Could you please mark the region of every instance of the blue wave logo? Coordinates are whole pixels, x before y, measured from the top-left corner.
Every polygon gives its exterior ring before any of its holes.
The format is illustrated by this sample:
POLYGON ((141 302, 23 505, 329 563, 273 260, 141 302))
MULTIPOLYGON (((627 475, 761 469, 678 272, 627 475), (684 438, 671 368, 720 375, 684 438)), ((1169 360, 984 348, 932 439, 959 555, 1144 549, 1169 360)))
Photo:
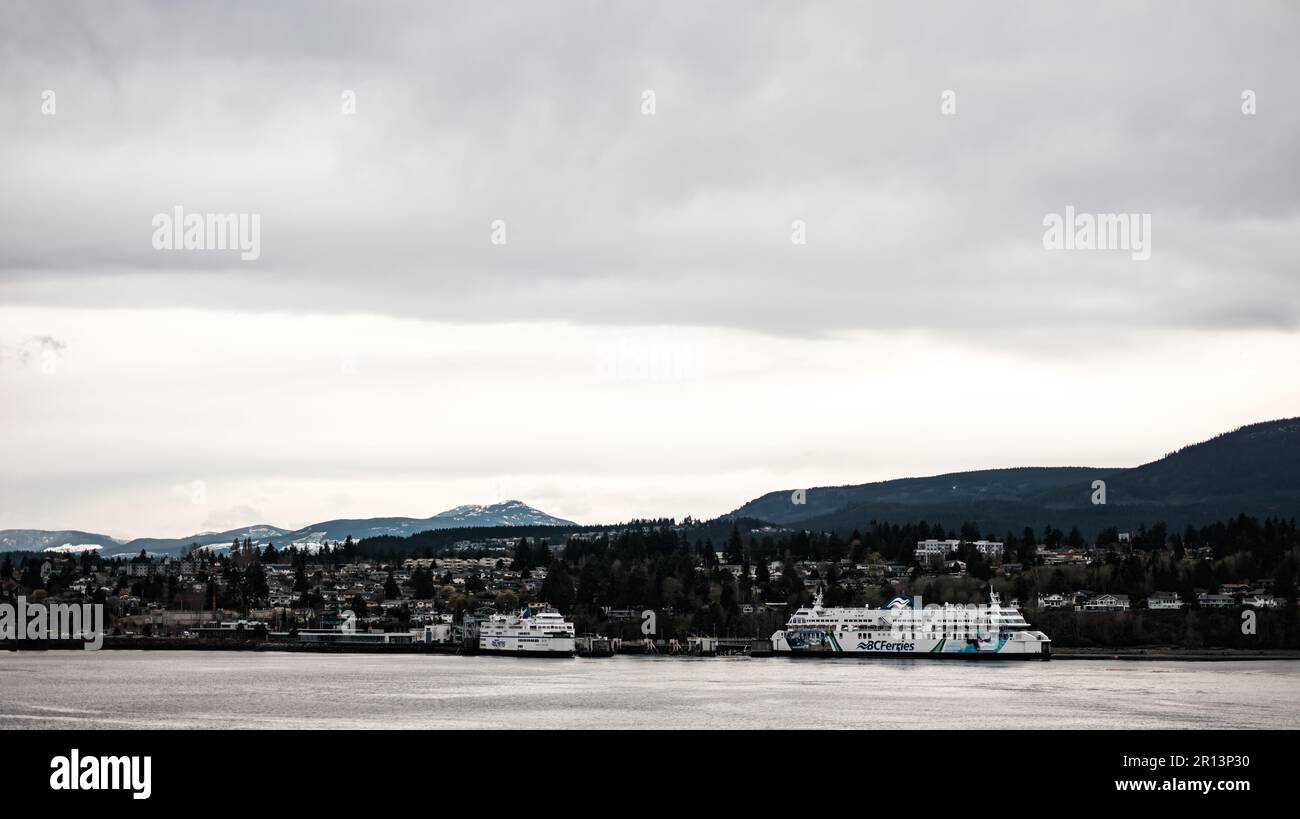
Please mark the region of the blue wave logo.
POLYGON ((857 643, 857 649, 861 651, 904 652, 911 652, 915 650, 915 643, 907 642, 867 641, 857 643))

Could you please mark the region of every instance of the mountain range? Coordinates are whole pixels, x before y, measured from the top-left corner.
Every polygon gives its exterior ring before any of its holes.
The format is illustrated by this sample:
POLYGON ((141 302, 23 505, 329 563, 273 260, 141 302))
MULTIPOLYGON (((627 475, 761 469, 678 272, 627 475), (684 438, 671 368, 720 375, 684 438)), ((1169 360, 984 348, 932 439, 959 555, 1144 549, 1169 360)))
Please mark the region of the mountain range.
MULTIPOLYGON (((780 490, 755 498, 714 522, 730 527, 729 519, 744 520, 746 529, 767 524, 790 528, 848 531, 876 521, 901 523, 925 520, 953 529, 972 521, 986 534, 1018 533, 1025 527, 1078 527, 1087 538, 1110 526, 1123 531, 1162 521, 1174 529, 1211 523, 1244 513, 1258 517, 1300 518, 1300 417, 1253 424, 1183 448, 1154 461, 1136 467, 1027 467, 960 472, 843 486, 780 490)), ((219 547, 245 537, 282 546, 390 535, 402 537, 429 530, 480 527, 578 527, 574 522, 550 516, 516 499, 486 506, 463 505, 427 518, 397 517, 329 520, 292 531, 263 524, 178 538, 142 538, 126 541, 84 531, 0 530, 0 551, 74 550, 79 546, 100 546, 102 554, 180 553, 192 544, 219 547)))
POLYGON ((953 528, 971 520, 986 533, 1020 532, 1023 527, 1051 525, 1065 530, 1077 525, 1088 538, 1110 526, 1126 531, 1144 523, 1166 522, 1171 528, 1207 524, 1243 513, 1258 517, 1300 517, 1300 417, 1252 424, 1184 448, 1137 467, 1030 467, 973 471, 846 486, 807 488, 799 498, 792 489, 768 493, 739 507, 729 516, 812 530, 848 530, 876 520, 900 523, 924 520, 953 528), (1099 492, 1104 484, 1104 504, 1099 492))
POLYGON ((179 554, 192 545, 225 547, 234 540, 248 538, 261 543, 273 542, 280 547, 296 544, 317 544, 327 541, 341 541, 350 535, 356 540, 381 535, 406 536, 427 530, 480 527, 541 526, 576 526, 573 522, 548 515, 516 499, 494 504, 459 506, 427 518, 395 517, 329 520, 293 530, 266 525, 255 525, 219 532, 206 532, 182 538, 140 538, 124 541, 101 534, 72 530, 0 530, 0 551, 83 551, 85 546, 98 546, 102 555, 135 555, 142 550, 157 554, 179 554))

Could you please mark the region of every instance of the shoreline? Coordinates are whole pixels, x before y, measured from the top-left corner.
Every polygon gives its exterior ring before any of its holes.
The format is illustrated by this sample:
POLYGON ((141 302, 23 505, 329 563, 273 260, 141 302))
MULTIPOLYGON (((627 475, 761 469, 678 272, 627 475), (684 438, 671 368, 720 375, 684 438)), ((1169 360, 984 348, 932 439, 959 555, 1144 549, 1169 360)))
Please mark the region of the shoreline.
POLYGON ((1071 661, 1104 660, 1131 661, 1155 661, 1166 660, 1214 662, 1260 660, 1300 660, 1300 650, 1263 650, 1218 648, 1206 649, 1181 649, 1169 647, 1134 647, 1121 649, 1103 648, 1076 648, 1053 650, 1051 659, 1071 661))
MULTIPOLYGON (((393 645, 284 643, 189 639, 107 637, 101 649, 108 651, 194 651, 275 652, 384 654, 433 654, 457 656, 476 656, 482 653, 447 644, 411 644, 393 645)), ((1049 661, 1162 661, 1219 662, 1276 660, 1300 660, 1300 650, 1263 650, 1218 648, 1200 649, 1183 649, 1166 646, 1055 649, 1049 661)), ((55 650, 84 650, 82 641, 57 640, 38 646, 17 646, 14 641, 0 641, 0 652, 22 653, 55 650)), ((715 655, 720 656, 750 656, 755 659, 782 658, 779 654, 764 652, 751 655, 715 655)), ((579 655, 574 656, 603 658, 611 655, 579 655)), ((891 659, 884 656, 857 659, 891 659)), ((900 659, 925 659, 900 655, 900 659)), ((628 656, 642 656, 636 653, 624 652, 628 656)), ((699 656, 695 655, 653 655, 658 656, 699 656)))

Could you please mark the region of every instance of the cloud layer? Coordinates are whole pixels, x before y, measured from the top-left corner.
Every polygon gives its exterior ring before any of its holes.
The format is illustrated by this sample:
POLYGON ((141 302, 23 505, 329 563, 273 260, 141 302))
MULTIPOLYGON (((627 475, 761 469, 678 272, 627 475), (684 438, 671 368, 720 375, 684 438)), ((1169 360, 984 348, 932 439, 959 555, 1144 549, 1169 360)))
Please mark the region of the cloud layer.
POLYGON ((981 338, 994 326, 1295 327, 1300 294, 1293 249, 1300 228, 1297 8, 1284 4, 1119 4, 1080 8, 1073 4, 754 4, 741 13, 728 4, 377 4, 59 4, 7 4, 3 28, 0 159, 0 298, 9 303, 153 305, 375 313, 463 321, 540 320, 734 326, 782 334, 915 326, 981 338), (1042 218, 1069 205, 1086 212, 1151 212, 1155 246, 1151 262, 1134 263, 1125 252, 1049 253, 1042 249, 1042 218), (179 204, 191 211, 261 213, 263 252, 257 263, 240 263, 234 253, 153 251, 150 218, 179 204), (1241 114, 1241 93, 1249 88, 1258 98, 1255 116, 1241 114), (506 221, 508 244, 490 243, 492 221, 506 221), (792 221, 807 223, 808 244, 791 245, 792 221), (45 88, 57 92, 57 114, 40 112, 45 88), (939 110, 944 90, 956 92, 956 116, 939 110), (356 92, 357 114, 342 114, 342 91, 356 92), (646 89, 655 92, 656 115, 641 113, 646 89))
POLYGON ((292 527, 336 516, 427 515, 460 504, 517 496, 555 515, 585 521, 724 512, 772 488, 845 483, 991 466, 1137 463, 1243 423, 1300 414, 1300 388, 1287 378, 1299 351, 1300 9, 1289 3, 586 3, 188 3, 6 2, 0 18, 0 527, 86 528, 121 535, 178 535, 252 522, 292 527), (1123 251, 1045 251, 1043 218, 1070 206, 1081 212, 1151 214, 1152 258, 1140 263, 1123 251), (259 214, 261 257, 242 263, 237 252, 154 250, 152 218, 179 206, 190 212, 259 214), (791 243, 794 223, 805 225, 807 244, 791 243))

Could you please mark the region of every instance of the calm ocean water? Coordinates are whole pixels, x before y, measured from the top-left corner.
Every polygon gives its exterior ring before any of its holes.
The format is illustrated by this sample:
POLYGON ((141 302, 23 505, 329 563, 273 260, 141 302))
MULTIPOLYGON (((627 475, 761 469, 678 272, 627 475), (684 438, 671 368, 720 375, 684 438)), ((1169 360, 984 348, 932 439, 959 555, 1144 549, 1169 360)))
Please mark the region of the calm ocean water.
POLYGON ((1004 663, 925 662, 881 659, 838 661, 733 658, 693 659, 627 657, 556 660, 453 656, 104 651, 90 652, 0 653, 0 727, 13 728, 650 728, 1006 728, 1300 728, 1300 661, 1214 662, 1069 661, 1004 663))

